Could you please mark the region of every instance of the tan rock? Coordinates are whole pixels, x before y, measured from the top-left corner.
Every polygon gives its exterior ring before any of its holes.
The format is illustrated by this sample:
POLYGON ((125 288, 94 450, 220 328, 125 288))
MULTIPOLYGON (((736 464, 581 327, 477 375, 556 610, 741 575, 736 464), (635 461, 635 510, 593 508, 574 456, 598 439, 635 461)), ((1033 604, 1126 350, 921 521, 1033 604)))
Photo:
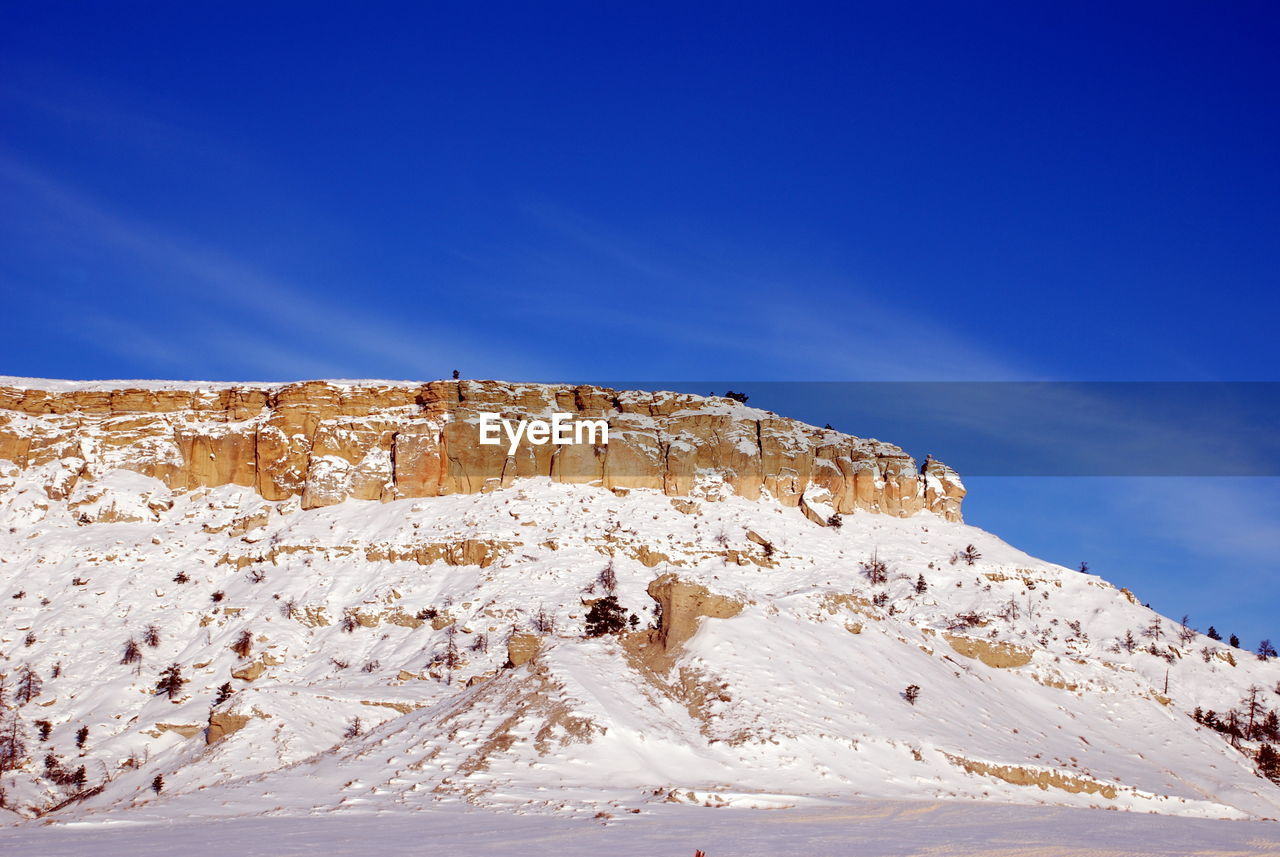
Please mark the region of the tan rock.
POLYGON ((214 711, 210 713, 208 726, 206 730, 206 743, 211 745, 227 737, 247 725, 252 718, 248 715, 214 711))
MULTIPOLYGON (((473 381, 391 385, 313 381, 271 386, 213 385, 201 389, 155 390, 104 387, 58 392, 0 385, 0 457, 25 468, 54 463, 44 489, 51 499, 66 499, 80 481, 117 467, 134 470, 179 490, 234 484, 252 487, 268 501, 298 497, 306 509, 354 499, 379 500, 495 490, 523 477, 544 476, 558 482, 597 484, 624 492, 647 487, 678 498, 689 497, 704 476, 715 473, 728 491, 753 500, 766 490, 786 506, 798 506, 807 490, 821 489, 839 514, 860 509, 900 516, 927 510, 957 521, 965 489, 953 470, 930 458, 920 470, 900 448, 820 429, 719 399, 664 392, 616 391, 598 387, 473 381), (478 415, 487 410, 522 419, 557 412, 609 421, 609 443, 596 446, 523 445, 509 456, 505 447, 478 444, 478 415)), ((262 524, 262 512, 252 512, 235 521, 229 531, 239 536, 262 524)), ((463 544, 466 565, 494 558, 463 544)))
POLYGON ((533 634, 512 634, 508 640, 507 646, 508 654, 508 664, 513 667, 517 667, 535 658, 541 650, 541 638, 533 634))
POLYGON ((1034 652, 1031 648, 1022 647, 1012 643, 948 634, 942 635, 956 652, 966 657, 977 659, 988 666, 995 668, 1007 668, 1023 666, 1031 662, 1034 652))
POLYGON ((240 669, 232 671, 231 675, 234 678, 248 682, 254 681, 262 675, 266 671, 266 666, 260 661, 254 661, 254 662, 240 669))
POLYGON ((710 593, 706 587, 682 581, 674 574, 666 574, 651 582, 646 591, 659 605, 661 618, 656 640, 666 652, 680 646, 697 631, 699 619, 703 617, 718 618, 729 618, 741 612, 744 604, 727 596, 710 593))

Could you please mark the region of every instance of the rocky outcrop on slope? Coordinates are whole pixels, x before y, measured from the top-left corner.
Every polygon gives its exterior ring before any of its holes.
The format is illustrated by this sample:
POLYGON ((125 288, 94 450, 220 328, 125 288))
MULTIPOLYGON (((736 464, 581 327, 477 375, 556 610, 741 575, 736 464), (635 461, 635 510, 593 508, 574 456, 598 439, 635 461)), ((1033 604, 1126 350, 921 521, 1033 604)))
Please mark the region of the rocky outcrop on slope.
POLYGON ((270 502, 298 496, 305 508, 333 505, 347 499, 382 500, 483 492, 511 484, 517 478, 543 476, 557 482, 595 484, 619 490, 649 487, 673 496, 734 494, 753 499, 766 492, 784 504, 846 513, 861 509, 904 517, 926 510, 957 521, 965 491, 955 471, 931 459, 921 468, 899 447, 811 426, 726 399, 665 392, 618 391, 591 386, 517 384, 493 381, 440 381, 421 384, 311 381, 280 385, 43 382, 8 379, 0 387, 0 457, 25 469, 42 468, 50 499, 68 499, 79 483, 118 468, 154 477, 174 491, 233 484, 250 487, 270 502), (609 422, 608 445, 520 445, 512 456, 505 445, 481 445, 479 415, 488 411, 512 419, 544 418, 555 412, 609 422))

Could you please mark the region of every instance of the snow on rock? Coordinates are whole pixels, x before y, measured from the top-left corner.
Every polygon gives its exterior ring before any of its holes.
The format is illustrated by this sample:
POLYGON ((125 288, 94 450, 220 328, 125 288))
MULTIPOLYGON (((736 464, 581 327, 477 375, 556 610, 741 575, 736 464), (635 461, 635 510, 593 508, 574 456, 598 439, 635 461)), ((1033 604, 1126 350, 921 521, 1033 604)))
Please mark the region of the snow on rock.
MULTIPOLYGON (((1253 771, 1257 741, 1231 740, 1191 718, 1194 709, 1238 710, 1251 685, 1260 688, 1263 711, 1276 708, 1280 666, 1180 628, 1098 578, 1037 560, 976 528, 923 509, 907 518, 843 504, 832 485, 808 486, 786 501, 774 488, 803 486, 793 457, 760 475, 758 497, 743 496, 744 467, 716 470, 688 438, 669 447, 694 462, 688 491, 512 476, 481 492, 359 501, 356 476, 388 477, 387 459, 365 448, 354 458, 332 451, 374 429, 355 419, 344 429, 317 416, 307 443, 319 452, 294 461, 305 491, 325 491, 324 503, 265 488, 260 473, 240 484, 191 484, 175 470, 145 473, 87 450, 66 490, 49 490, 71 459, 28 451, 0 473, 0 664, 27 761, 3 776, 9 811, 28 816, 56 810, 55 818, 154 817, 155 813, 240 814, 405 810, 466 805, 583 816, 690 804, 755 808, 814 806, 869 797, 910 800, 986 799, 1005 803, 1108 808, 1211 818, 1268 818, 1280 815, 1280 788, 1253 771), (586 638, 587 613, 612 593, 622 612, 619 632, 586 638), (176 663, 185 682, 171 695, 155 692, 161 671, 176 663), (83 786, 45 770, 48 753, 64 773, 85 767, 83 786)), ((25 414, 18 421, 27 439, 60 437, 57 419, 25 414)), ((693 421, 737 418, 737 404, 716 402, 713 415, 690 405, 693 421)), ((651 394, 619 393, 608 407, 661 407, 651 394)), ((376 448, 404 449, 403 428, 383 427, 376 448)), ((226 392, 198 388, 151 392, 200 397, 226 392)), ((475 389, 506 401, 514 386, 475 389)), ((920 491, 946 492, 950 483, 925 479, 920 491)), ((528 388, 534 399, 570 388, 528 388)), ((815 449, 795 428, 795 450, 815 449)), ((420 429, 436 417, 407 418, 420 429)))

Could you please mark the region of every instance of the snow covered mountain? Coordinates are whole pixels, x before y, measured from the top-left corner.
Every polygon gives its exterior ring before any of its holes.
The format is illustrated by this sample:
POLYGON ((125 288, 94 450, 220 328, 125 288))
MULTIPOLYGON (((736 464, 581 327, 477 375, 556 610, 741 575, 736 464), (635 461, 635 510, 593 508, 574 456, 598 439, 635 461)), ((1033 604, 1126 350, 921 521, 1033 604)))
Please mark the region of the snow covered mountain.
POLYGON ((264 814, 467 803, 513 810, 620 815, 662 802, 773 807, 855 798, 968 798, 1231 818, 1280 817, 1280 786, 1264 777, 1280 704, 1280 666, 1164 619, 1099 578, 1040 561, 960 521, 961 480, 932 459, 921 469, 897 447, 808 426, 725 399, 494 382, 324 382, 279 386, 144 383, 90 384, 4 379, 0 384, 0 662, 5 684, 0 782, 8 811, 22 816, 126 813, 168 804, 189 815, 264 814), (477 414, 487 409, 527 417, 558 411, 609 420, 607 446, 505 449, 477 443, 477 414))

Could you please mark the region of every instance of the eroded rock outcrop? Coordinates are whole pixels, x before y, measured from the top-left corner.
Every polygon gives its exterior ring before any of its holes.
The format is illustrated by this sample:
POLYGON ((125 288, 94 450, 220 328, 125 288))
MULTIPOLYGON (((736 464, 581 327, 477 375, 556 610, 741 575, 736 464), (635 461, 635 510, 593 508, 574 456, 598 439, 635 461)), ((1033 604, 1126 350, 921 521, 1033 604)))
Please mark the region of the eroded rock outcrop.
POLYGON ((69 498, 79 482, 122 469, 157 478, 172 491, 235 484, 254 488, 267 501, 298 497, 307 509, 353 499, 386 500, 494 490, 522 477, 544 476, 558 482, 598 484, 613 489, 651 488, 675 497, 701 494, 713 499, 728 491, 754 500, 766 492, 787 506, 798 506, 804 497, 840 513, 865 510, 906 517, 924 509, 958 521, 964 488, 953 470, 931 459, 921 468, 897 446, 821 429, 725 399, 664 392, 617 391, 593 386, 517 384, 493 381, 441 381, 419 384, 304 382, 274 386, 41 382, 12 380, 0 388, 0 457, 25 469, 39 468, 51 499, 69 498), (608 421, 608 445, 522 445, 510 456, 506 445, 481 445, 479 415, 487 411, 513 419, 544 418, 555 412, 608 421))
POLYGON ((741 602, 727 596, 712 593, 704 586, 680 580, 675 574, 665 574, 651 582, 646 591, 658 603, 660 610, 660 622, 654 640, 667 653, 679 647, 696 633, 700 618, 730 618, 739 614, 744 607, 741 602))

